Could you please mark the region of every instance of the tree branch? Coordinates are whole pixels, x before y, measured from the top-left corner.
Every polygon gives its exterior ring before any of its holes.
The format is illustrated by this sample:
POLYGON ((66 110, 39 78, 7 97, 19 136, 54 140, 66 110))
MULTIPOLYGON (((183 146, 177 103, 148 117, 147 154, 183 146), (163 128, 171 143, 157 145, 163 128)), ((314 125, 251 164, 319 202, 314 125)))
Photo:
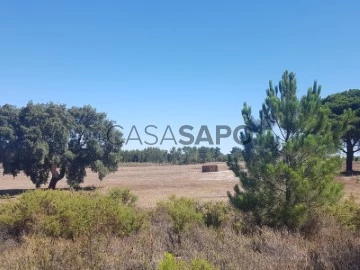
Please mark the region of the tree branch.
MULTIPOLYGON (((269 126, 272 133, 280 140, 284 142, 286 141, 283 139, 275 133, 273 129, 271 124, 269 122, 266 116, 265 119, 267 122, 269 126)), ((282 134, 281 130, 280 128, 280 131, 282 134)), ((284 138, 283 134, 282 135, 284 138)))

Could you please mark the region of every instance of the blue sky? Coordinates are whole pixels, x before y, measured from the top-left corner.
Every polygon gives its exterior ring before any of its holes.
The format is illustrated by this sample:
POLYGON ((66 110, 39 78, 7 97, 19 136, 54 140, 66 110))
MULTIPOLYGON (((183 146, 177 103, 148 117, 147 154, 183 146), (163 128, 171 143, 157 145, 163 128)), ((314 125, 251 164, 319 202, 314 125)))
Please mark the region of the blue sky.
MULTIPOLYGON (((214 134, 216 124, 228 125, 234 128, 242 123, 241 110, 243 102, 248 102, 256 113, 264 99, 269 79, 278 82, 284 70, 294 71, 297 75, 299 95, 304 94, 315 79, 323 86, 322 96, 352 88, 360 88, 360 1, 159 1, 32 1, 0 0, 0 104, 8 103, 23 106, 30 100, 37 102, 53 102, 79 106, 89 104, 104 112, 124 127, 126 137, 132 125, 136 125, 143 140, 147 138, 143 130, 148 123, 158 126, 157 136, 161 137, 167 125, 171 125, 177 138, 177 128, 184 124, 193 125, 195 137, 200 126, 205 123, 214 134)), ((231 139, 222 141, 221 147, 225 153, 236 145, 231 139)), ((126 148, 142 148, 136 143, 129 143, 126 148)))

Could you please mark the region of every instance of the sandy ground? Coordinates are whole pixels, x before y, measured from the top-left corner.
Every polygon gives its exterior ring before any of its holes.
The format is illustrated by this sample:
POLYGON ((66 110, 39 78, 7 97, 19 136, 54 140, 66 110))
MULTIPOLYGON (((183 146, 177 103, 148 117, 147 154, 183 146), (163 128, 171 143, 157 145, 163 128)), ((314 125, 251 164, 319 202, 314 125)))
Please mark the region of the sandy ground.
MULTIPOLYGON (((170 194, 175 194, 179 196, 187 196, 202 201, 210 200, 217 201, 227 201, 227 191, 232 191, 235 184, 240 182, 227 167, 225 163, 218 163, 219 168, 219 172, 211 173, 201 173, 201 165, 187 165, 183 166, 173 165, 166 165, 162 166, 156 165, 151 165, 139 166, 139 165, 120 167, 117 172, 109 175, 102 181, 99 181, 96 174, 89 172, 82 187, 93 187, 105 191, 110 188, 114 187, 129 188, 139 197, 138 205, 144 207, 151 207, 155 205, 157 201, 167 199, 170 194)), ((10 176, 3 176, 1 167, 0 170, 0 194, 11 194, 15 195, 29 189, 34 189, 32 182, 22 174, 14 179, 10 176)), ((344 184, 346 197, 352 195, 360 202, 360 183, 356 183, 360 176, 344 177, 339 176, 336 180, 344 184)), ((61 180, 58 184, 58 188, 69 188, 65 180, 61 180)), ((360 170, 360 163, 356 163, 355 168, 360 170)))
MULTIPOLYGON (((227 200, 227 190, 232 191, 235 184, 239 181, 228 168, 225 163, 219 163, 219 172, 209 173, 201 173, 201 165, 188 165, 184 166, 172 165, 159 166, 159 165, 146 166, 120 167, 118 171, 107 176, 101 181, 98 180, 97 175, 89 171, 82 186, 87 187, 91 186, 105 190, 113 187, 130 188, 139 198, 138 205, 145 207, 150 207, 156 205, 156 202, 168 198, 170 194, 175 194, 179 196, 186 196, 194 198, 201 201, 208 200, 223 201, 227 200)), ((34 189, 34 185, 25 175, 21 174, 14 179, 10 176, 3 176, 0 168, 0 190, 1 194, 17 194, 28 189, 34 189)), ((67 188, 66 180, 62 180, 58 182, 57 188, 67 188)))

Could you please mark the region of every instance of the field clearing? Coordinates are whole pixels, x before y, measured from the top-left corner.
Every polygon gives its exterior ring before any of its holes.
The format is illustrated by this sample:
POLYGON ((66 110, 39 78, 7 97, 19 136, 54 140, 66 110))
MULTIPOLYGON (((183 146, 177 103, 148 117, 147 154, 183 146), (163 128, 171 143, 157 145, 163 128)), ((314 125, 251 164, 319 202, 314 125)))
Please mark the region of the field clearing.
MULTIPOLYGON (((129 188, 139 197, 138 205, 144 207, 150 207, 155 206, 157 201, 167 199, 170 194, 175 194, 178 196, 188 196, 203 201, 210 200, 219 201, 223 201, 227 200, 227 196, 226 191, 233 190, 233 186, 239 181, 227 167, 225 163, 217 163, 219 167, 219 172, 213 173, 201 173, 202 164, 192 165, 145 165, 121 166, 117 172, 108 175, 101 181, 98 180, 97 175, 89 171, 82 187, 93 187, 104 190, 114 187, 129 188)), ((14 179, 12 176, 2 176, 2 169, 0 169, 0 192, 3 194, 14 194, 19 193, 24 190, 34 189, 34 185, 25 175, 21 174, 14 179)), ((68 188, 65 179, 58 182, 57 188, 68 188)))
MULTIPOLYGON (((178 196, 187 196, 202 201, 227 201, 227 191, 232 191, 234 185, 240 182, 227 167, 225 163, 217 163, 219 167, 219 172, 209 173, 201 173, 201 164, 191 165, 154 165, 146 164, 142 165, 136 164, 121 166, 118 171, 107 176, 103 181, 99 181, 96 174, 89 171, 84 183, 81 185, 84 187, 93 187, 105 191, 110 188, 114 187, 129 188, 139 197, 138 205, 142 207, 154 207, 159 200, 167 199, 170 194, 175 194, 178 196)), ((21 174, 15 178, 7 175, 3 177, 1 167, 0 170, 0 194, 18 194, 25 190, 34 189, 34 185, 25 175, 21 174)), ((360 203, 360 184, 356 183, 359 176, 344 177, 346 176, 338 176, 336 180, 344 184, 346 196, 354 195, 356 201, 360 203)), ((68 188, 65 179, 58 182, 57 188, 68 188)), ((360 170, 360 162, 354 164, 354 169, 360 170)))

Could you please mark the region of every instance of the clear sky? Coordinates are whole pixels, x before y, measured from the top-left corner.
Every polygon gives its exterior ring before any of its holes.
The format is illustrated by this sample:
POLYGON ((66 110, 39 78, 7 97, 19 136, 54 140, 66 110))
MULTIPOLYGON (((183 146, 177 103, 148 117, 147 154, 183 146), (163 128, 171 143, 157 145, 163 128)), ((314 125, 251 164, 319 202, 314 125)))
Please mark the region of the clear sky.
MULTIPOLYGON (((263 102, 269 79, 278 82, 284 70, 294 71, 297 75, 299 95, 303 95, 316 79, 322 86, 322 96, 352 88, 360 88, 360 1, 200 1, 196 0, 188 1, 88 1, 30 1, 0 0, 0 105, 8 103, 23 107, 30 99, 36 102, 53 102, 79 106, 89 104, 104 112, 124 127, 126 137, 132 125, 136 125, 143 140, 147 138, 143 130, 149 123, 158 126, 157 134, 160 138, 169 124, 177 137, 179 125, 193 125, 195 137, 201 124, 207 124, 214 134, 215 126, 221 124, 233 127, 242 124, 241 113, 242 104, 246 101, 257 111, 263 102)), ((225 152, 237 145, 230 139, 222 141, 221 148, 225 152)), ((125 148, 142 148, 138 143, 130 142, 125 148)))

